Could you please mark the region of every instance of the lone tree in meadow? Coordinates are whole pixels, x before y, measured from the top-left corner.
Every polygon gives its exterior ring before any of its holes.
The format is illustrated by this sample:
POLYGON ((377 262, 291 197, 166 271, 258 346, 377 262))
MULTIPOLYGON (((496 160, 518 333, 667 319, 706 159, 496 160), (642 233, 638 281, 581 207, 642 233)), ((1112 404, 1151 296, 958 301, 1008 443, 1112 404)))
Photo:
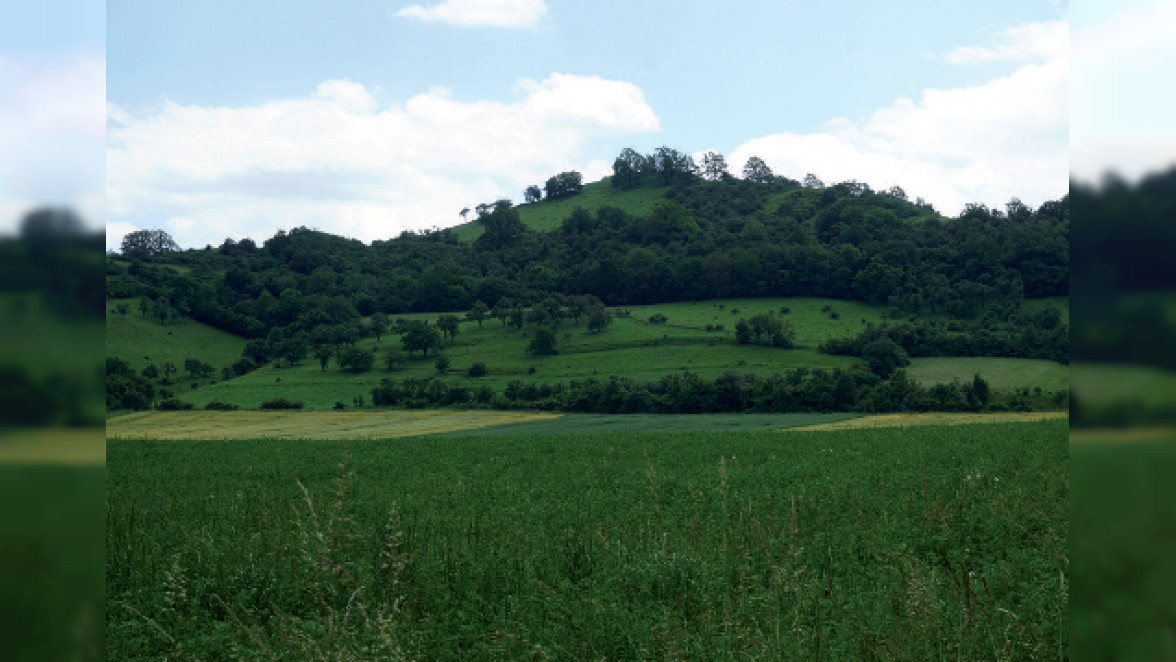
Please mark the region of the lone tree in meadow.
POLYGON ((588 329, 595 333, 599 333, 612 323, 612 317, 604 307, 596 307, 589 312, 588 321, 588 329))
POLYGON ((370 370, 374 362, 374 357, 372 351, 356 347, 349 347, 340 351, 337 360, 338 365, 342 369, 352 373, 361 373, 370 370))
POLYGON ((320 362, 321 370, 324 372, 329 363, 330 359, 334 356, 334 352, 330 346, 323 344, 316 346, 314 352, 316 359, 320 362))
POLYGON ((441 347, 441 337, 436 328, 427 326, 424 322, 414 321, 407 324, 401 339, 402 344, 409 355, 420 349, 423 357, 427 357, 428 349, 441 347))
POLYGON ((490 311, 487 305, 479 299, 473 305, 470 311, 466 313, 466 318, 470 320, 476 321, 481 329, 483 323, 490 311))
POLYGON ((381 338, 383 333, 387 332, 389 328, 389 321, 387 316, 381 312, 375 312, 371 317, 369 328, 370 331, 376 338, 378 342, 381 338))
POLYGON ((459 327, 460 321, 456 316, 447 314, 439 317, 437 321, 437 326, 441 331, 444 336, 448 336, 454 342, 459 332, 459 327))
POLYGON ((871 371, 884 379, 888 378, 899 368, 904 367, 910 364, 910 359, 906 352, 897 344, 888 338, 881 338, 864 346, 862 350, 862 357, 871 371))
POLYGON ((526 203, 532 203, 540 201, 543 195, 543 190, 537 185, 529 185, 524 192, 524 199, 526 203))
POLYGON ((541 356, 552 355, 559 353, 556 347, 556 334, 554 330, 546 326, 541 326, 536 330, 534 339, 529 343, 527 350, 529 354, 541 356))

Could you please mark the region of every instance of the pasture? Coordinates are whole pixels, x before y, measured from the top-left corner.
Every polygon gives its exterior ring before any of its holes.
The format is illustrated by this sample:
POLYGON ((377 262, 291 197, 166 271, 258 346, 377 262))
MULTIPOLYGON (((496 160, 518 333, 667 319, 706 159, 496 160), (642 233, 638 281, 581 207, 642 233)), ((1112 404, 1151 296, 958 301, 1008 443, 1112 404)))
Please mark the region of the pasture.
POLYGON ((1068 659, 1068 466, 1065 422, 1042 422, 814 432, 732 431, 417 436, 388 440, 109 441, 107 520, 107 655, 110 659, 217 658, 229 653, 254 660, 309 656, 402 659, 712 659, 724 656, 760 659, 1068 659))
POLYGON ((240 337, 185 317, 174 323, 162 324, 140 314, 137 299, 111 299, 107 301, 106 338, 106 357, 123 357, 138 373, 149 364, 160 365, 167 360, 176 365, 182 378, 185 358, 197 358, 213 365, 217 371, 239 359, 246 340, 240 337), (116 313, 118 304, 127 304, 130 310, 125 317, 116 313))

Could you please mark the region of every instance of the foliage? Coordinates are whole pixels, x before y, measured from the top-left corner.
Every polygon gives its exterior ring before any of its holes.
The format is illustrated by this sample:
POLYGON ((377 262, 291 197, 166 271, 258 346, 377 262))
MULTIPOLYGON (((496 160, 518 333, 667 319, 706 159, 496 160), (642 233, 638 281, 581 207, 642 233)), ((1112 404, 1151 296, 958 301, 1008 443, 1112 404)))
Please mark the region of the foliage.
POLYGON ((123 256, 140 258, 155 256, 160 254, 178 251, 179 247, 167 232, 156 229, 133 231, 125 235, 121 244, 121 252, 123 256))
POLYGON ((366 372, 372 368, 375 358, 372 351, 363 348, 355 347, 350 347, 340 351, 336 360, 341 369, 353 373, 361 373, 366 372))
POLYGON ((549 326, 540 326, 535 331, 535 336, 527 346, 527 352, 532 355, 543 356, 553 355, 558 353, 556 346, 556 335, 554 330, 549 326))
POLYGON ((910 364, 910 358, 900 346, 888 338, 880 338, 863 346, 861 355, 870 371, 885 379, 889 378, 898 368, 904 367, 910 364))
POLYGON ((574 171, 566 171, 553 176, 546 181, 544 190, 548 199, 557 199, 570 197, 579 193, 583 186, 581 173, 574 171))
POLYGON ((263 410, 299 410, 304 408, 304 403, 299 401, 291 401, 285 398, 280 397, 267 400, 262 403, 259 408, 263 410))

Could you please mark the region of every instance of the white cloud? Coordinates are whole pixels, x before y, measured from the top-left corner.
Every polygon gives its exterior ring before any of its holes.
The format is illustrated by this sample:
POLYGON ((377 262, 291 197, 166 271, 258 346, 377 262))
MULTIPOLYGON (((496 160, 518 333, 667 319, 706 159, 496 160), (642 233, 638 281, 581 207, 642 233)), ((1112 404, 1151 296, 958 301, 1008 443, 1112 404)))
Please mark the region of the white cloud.
POLYGON ((1176 103, 1176 89, 1164 82, 1171 78, 1171 63, 1176 60, 1176 6, 1166 0, 1159 0, 1120 10, 1102 21, 1074 31, 1072 53, 1074 72, 1071 94, 1071 169, 1077 179, 1091 181, 1099 179, 1105 171, 1113 170, 1129 180, 1171 166, 1176 160, 1176 129, 1173 125, 1171 109, 1176 103))
POLYGON ((543 0, 445 0, 444 2, 428 7, 420 5, 410 5, 396 12, 395 16, 431 21, 437 21, 462 26, 527 27, 535 25, 547 11, 543 0))
POLYGON ((1069 46, 1069 25, 1067 20, 1036 22, 1011 27, 996 34, 993 46, 964 46, 956 48, 945 57, 947 61, 956 64, 965 64, 1010 61, 1023 62, 1028 61, 1047 60, 1065 56, 1069 46))
POLYGON ((829 184, 854 179, 881 190, 899 184, 911 197, 921 196, 945 214, 956 215, 968 201, 1000 206, 1014 196, 1031 205, 1064 195, 1068 187, 1068 61, 1064 51, 1044 61, 1024 64, 1009 74, 978 86, 943 89, 925 89, 919 102, 900 98, 859 124, 839 117, 828 122, 821 130, 806 134, 782 133, 756 138, 737 147, 728 159, 733 172, 739 171, 750 155, 762 157, 776 172, 799 180, 811 171, 829 184))
POLYGON ((523 188, 565 169, 581 170, 588 182, 608 172, 606 163, 578 163, 581 148, 591 136, 631 134, 659 130, 659 121, 638 87, 626 82, 556 73, 542 81, 520 81, 520 98, 512 103, 455 100, 449 89, 436 88, 381 110, 363 85, 350 81, 326 81, 310 97, 239 108, 185 106, 169 102, 152 111, 132 112, 113 104, 108 107, 107 188, 108 246, 117 247, 127 227, 163 227, 185 247, 220 243, 225 237, 267 239, 277 229, 304 225, 366 240, 392 237, 404 230, 457 224, 459 209, 503 197, 519 197, 523 188))
POLYGON ((39 205, 72 206, 91 227, 101 227, 103 220, 104 159, 103 154, 104 133, 103 108, 105 97, 105 62, 103 58, 85 54, 73 54, 49 59, 36 60, 0 56, 0 232, 13 232, 25 211, 39 205))

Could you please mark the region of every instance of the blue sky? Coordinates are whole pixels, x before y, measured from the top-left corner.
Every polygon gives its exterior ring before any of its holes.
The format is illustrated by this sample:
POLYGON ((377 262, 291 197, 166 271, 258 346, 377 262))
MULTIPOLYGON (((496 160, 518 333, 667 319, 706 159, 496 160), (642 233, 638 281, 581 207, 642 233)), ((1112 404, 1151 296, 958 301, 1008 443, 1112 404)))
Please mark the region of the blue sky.
POLYGON ((613 157, 626 145, 645 152, 666 144, 688 152, 720 151, 736 175, 750 154, 763 157, 776 172, 799 178, 811 171, 830 183, 854 178, 880 188, 898 184, 952 216, 968 201, 1000 206, 1014 195, 1033 205, 1065 193, 1068 125, 1068 3, 1048 0, 976 3, 952 2, 566 2, 559 0, 428 0, 325 2, 157 2, 114 0, 106 4, 106 26, 62 37, 75 53, 105 39, 105 201, 81 206, 108 229, 108 247, 133 228, 165 228, 184 246, 216 245, 226 237, 265 239, 278 229, 306 225, 370 241, 412 229, 456 224, 460 208, 506 196, 519 201, 523 188, 563 169, 579 169, 590 180, 607 174, 613 157))

